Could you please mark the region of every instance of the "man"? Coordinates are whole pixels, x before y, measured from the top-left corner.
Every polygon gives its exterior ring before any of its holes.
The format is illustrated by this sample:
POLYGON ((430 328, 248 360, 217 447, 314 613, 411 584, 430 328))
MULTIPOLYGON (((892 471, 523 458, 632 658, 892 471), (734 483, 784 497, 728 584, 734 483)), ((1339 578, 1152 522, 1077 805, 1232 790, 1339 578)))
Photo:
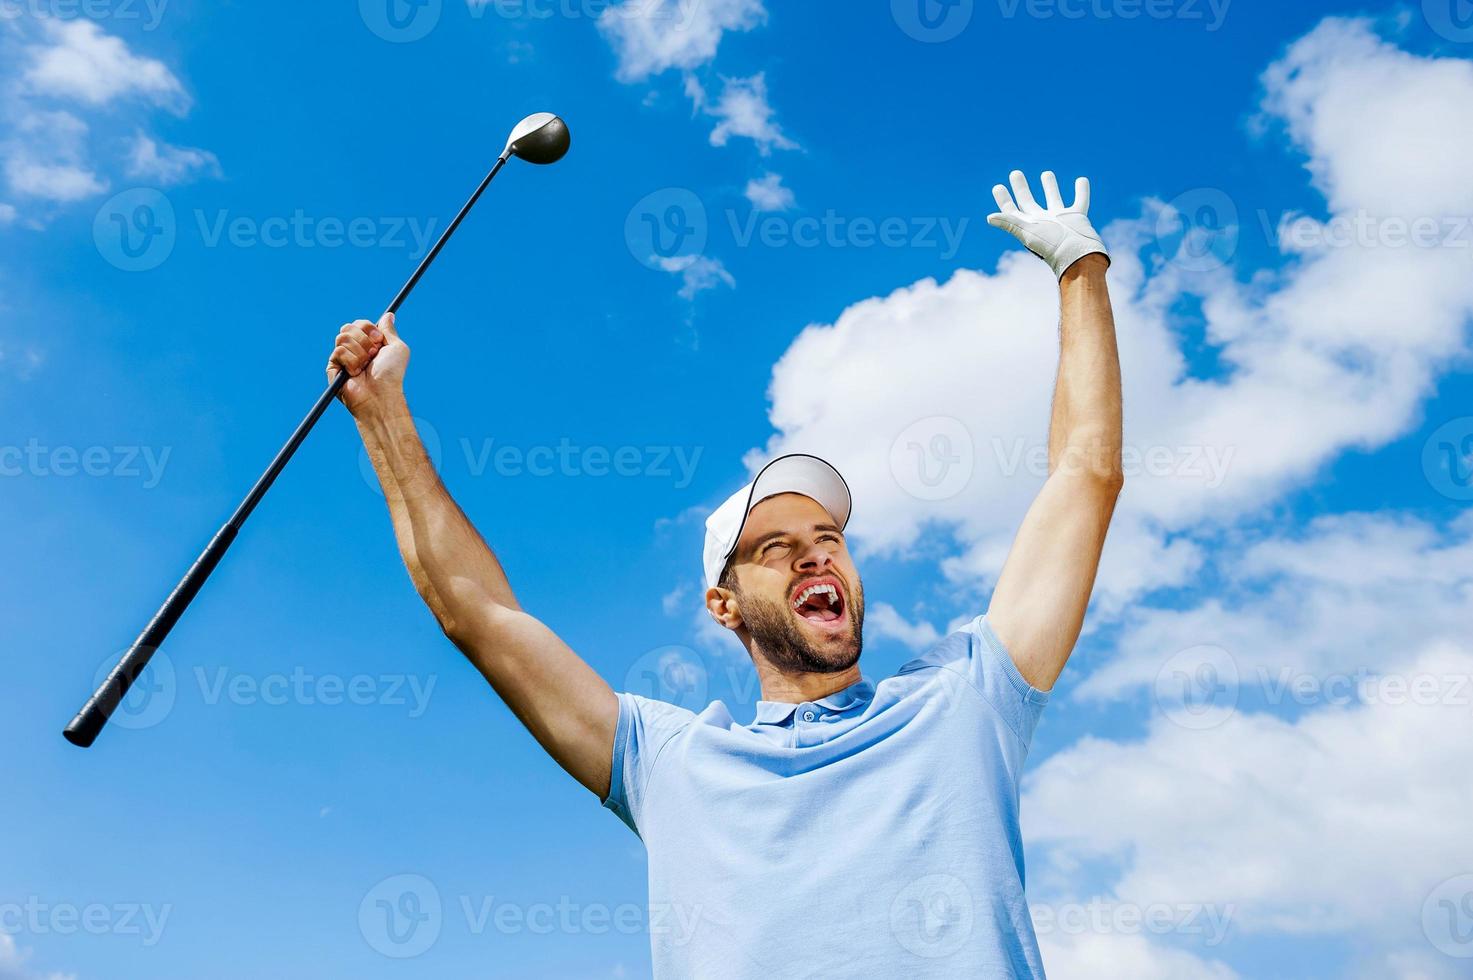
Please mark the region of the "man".
POLYGON ((1088 221, 1088 182, 1078 181, 1074 206, 1065 208, 1053 173, 1044 173, 1045 205, 1036 204, 1021 172, 1011 174, 1013 196, 999 184, 991 224, 1006 229, 1051 265, 1060 280, 1061 352, 1049 434, 1050 475, 1025 517, 999 577, 988 611, 876 686, 858 672, 865 593, 843 534, 850 510, 849 490, 833 467, 811 455, 782 456, 708 519, 704 558, 707 611, 746 645, 764 695, 751 724, 737 723, 719 701, 699 713, 612 689, 547 627, 521 609, 499 562, 442 486, 415 432, 401 387, 409 355, 391 316, 344 326, 327 369, 351 373, 343 392, 384 490, 401 552, 418 590, 444 629, 556 761, 639 834, 648 848, 651 904, 692 925, 689 931, 651 930, 655 975, 669 978, 1042 977, 1044 973, 1025 898, 1018 783, 1034 726, 1079 635, 1109 521, 1122 484, 1120 379, 1103 244, 1088 221))

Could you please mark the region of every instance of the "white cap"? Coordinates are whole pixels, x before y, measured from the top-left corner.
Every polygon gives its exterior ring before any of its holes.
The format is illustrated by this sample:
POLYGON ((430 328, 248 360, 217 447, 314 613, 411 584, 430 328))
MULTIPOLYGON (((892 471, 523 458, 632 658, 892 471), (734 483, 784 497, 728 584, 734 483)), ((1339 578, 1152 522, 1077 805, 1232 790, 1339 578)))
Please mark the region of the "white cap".
POLYGON ((707 588, 716 587, 727 561, 735 549, 750 511, 765 499, 784 493, 796 493, 811 498, 826 509, 841 529, 846 525, 851 513, 852 502, 850 492, 843 478, 831 464, 815 456, 804 454, 790 454, 773 459, 761 470, 753 481, 730 497, 707 518, 703 557, 707 588))

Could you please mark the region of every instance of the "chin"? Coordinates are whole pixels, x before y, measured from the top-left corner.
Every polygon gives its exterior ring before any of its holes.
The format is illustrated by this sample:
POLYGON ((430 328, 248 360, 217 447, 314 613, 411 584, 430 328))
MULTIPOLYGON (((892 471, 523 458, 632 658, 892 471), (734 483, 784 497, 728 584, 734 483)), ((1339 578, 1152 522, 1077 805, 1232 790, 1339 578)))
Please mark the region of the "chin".
POLYGON ((839 626, 818 625, 797 616, 797 629, 808 638, 810 649, 836 672, 851 667, 860 658, 861 644, 855 624, 847 619, 839 626))

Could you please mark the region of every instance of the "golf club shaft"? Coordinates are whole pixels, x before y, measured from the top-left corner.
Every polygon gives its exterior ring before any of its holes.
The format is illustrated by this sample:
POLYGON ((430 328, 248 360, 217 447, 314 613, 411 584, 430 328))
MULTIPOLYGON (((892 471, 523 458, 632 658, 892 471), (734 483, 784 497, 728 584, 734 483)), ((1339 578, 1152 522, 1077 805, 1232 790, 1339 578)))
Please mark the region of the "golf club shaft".
MULTIPOLYGON (((91 745, 129 690, 225 554, 241 528, 332 401, 338 396, 350 375, 340 370, 317 400, 227 522, 216 533, 132 645, 63 731, 68 741, 83 748, 91 745)), ((385 310, 395 314, 438 254, 508 159, 510 153, 502 154, 385 310)))

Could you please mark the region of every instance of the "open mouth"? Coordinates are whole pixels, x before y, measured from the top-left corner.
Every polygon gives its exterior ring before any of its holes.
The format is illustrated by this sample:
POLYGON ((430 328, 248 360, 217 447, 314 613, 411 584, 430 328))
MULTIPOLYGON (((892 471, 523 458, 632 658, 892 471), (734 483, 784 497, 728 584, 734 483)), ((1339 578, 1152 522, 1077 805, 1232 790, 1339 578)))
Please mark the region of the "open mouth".
POLYGON ((818 626, 835 627, 844 621, 845 603, 842 589, 837 579, 829 576, 803 580, 791 595, 790 600, 791 609, 801 618, 818 626))

